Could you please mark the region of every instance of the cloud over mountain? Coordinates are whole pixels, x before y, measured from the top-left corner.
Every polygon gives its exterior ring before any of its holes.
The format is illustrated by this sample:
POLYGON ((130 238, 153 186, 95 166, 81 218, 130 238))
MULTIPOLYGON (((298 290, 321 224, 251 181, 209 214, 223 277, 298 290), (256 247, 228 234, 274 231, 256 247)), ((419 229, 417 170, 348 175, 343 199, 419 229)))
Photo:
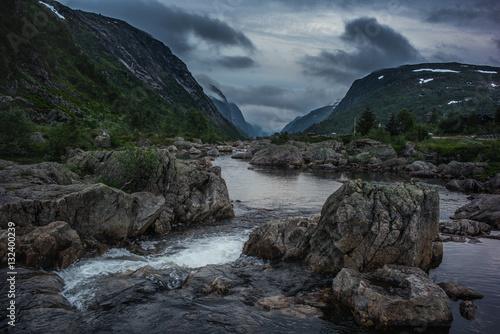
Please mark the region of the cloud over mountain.
POLYGON ((125 20, 133 25, 141 27, 168 45, 175 53, 182 54, 188 53, 198 47, 197 42, 202 41, 215 48, 236 47, 248 52, 252 52, 256 49, 253 43, 244 33, 233 28, 227 23, 203 14, 192 13, 175 6, 168 6, 156 0, 69 0, 66 5, 100 13, 125 20))
POLYGON ((300 62, 306 74, 324 78, 331 81, 336 81, 346 83, 351 82, 362 74, 386 67, 390 67, 410 62, 414 62, 423 60, 420 54, 408 39, 390 27, 386 25, 379 24, 375 18, 362 17, 346 23, 344 32, 340 37, 342 41, 346 43, 348 47, 354 48, 352 52, 341 50, 332 51, 322 50, 320 54, 315 56, 307 55, 300 62))

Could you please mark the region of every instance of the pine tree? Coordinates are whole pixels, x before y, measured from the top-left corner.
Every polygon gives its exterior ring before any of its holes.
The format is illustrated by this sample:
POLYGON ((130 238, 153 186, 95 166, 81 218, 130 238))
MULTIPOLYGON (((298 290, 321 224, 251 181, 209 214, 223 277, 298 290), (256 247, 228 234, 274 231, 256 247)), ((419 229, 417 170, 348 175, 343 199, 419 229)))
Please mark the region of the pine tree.
POLYGON ((370 130, 376 126, 376 120, 374 112, 371 110, 370 106, 367 106, 365 110, 362 114, 356 126, 356 131, 360 133, 362 136, 366 136, 369 132, 370 130))
POLYGON ((414 127, 416 122, 415 119, 415 115, 409 111, 405 108, 398 113, 398 114, 396 119, 398 124, 398 129, 400 133, 408 133, 412 131, 414 127))
POLYGON ((386 130, 391 136, 395 136, 398 135, 399 131, 398 125, 397 123, 395 113, 391 114, 391 117, 386 125, 386 130))
POLYGON ((494 121, 498 124, 500 124, 500 108, 499 106, 496 110, 494 117, 494 121))

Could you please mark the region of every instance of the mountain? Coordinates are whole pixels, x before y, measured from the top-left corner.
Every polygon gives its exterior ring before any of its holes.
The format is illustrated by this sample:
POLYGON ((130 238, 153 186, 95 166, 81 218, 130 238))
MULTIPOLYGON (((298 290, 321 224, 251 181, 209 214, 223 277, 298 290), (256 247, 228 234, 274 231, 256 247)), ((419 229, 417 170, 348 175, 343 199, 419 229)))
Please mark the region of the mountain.
POLYGON ((116 124, 138 130, 177 134, 207 135, 212 131, 225 138, 241 138, 235 127, 220 114, 212 101, 207 97, 186 66, 168 47, 148 34, 123 21, 66 7, 54 1, 16 0, 5 0, 2 4, 2 12, 0 16, 0 103, 21 106, 32 119, 39 123, 73 119, 93 124, 116 124))
POLYGON ((319 123, 326 119, 331 114, 338 104, 338 102, 331 105, 325 106, 314 110, 303 116, 299 116, 289 123, 283 128, 281 132, 298 133, 302 132, 311 126, 319 123))
POLYGON ((418 122, 424 122, 428 113, 436 112, 441 118, 451 112, 462 114, 485 114, 494 113, 500 102, 500 68, 496 67, 455 63, 423 63, 425 64, 409 65, 376 71, 361 79, 355 81, 339 104, 327 119, 319 124, 310 127, 305 131, 323 134, 334 133, 351 133, 354 122, 369 105, 383 125, 387 123, 392 113, 396 113, 405 108, 414 113, 418 122))
POLYGON ((260 128, 253 125, 247 122, 238 106, 233 102, 229 101, 219 88, 212 84, 204 84, 204 92, 208 95, 215 105, 220 113, 240 130, 240 134, 246 137, 250 136, 255 137, 262 135, 262 131, 260 128))

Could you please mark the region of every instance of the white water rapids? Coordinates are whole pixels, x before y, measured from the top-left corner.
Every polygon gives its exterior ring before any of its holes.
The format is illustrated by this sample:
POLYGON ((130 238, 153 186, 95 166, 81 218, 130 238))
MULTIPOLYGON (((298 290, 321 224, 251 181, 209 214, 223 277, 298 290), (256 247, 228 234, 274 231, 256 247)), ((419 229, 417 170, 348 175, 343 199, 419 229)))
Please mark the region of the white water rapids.
MULTIPOLYGON (((240 230, 232 234, 217 234, 178 241, 162 250, 157 254, 145 256, 133 254, 125 249, 112 249, 98 258, 86 259, 79 261, 68 268, 56 273, 65 280, 66 285, 63 294, 71 304, 82 310, 86 309, 86 305, 99 293, 100 282, 114 274, 137 270, 145 266, 149 266, 158 269, 171 269, 172 289, 181 283, 192 268, 196 268, 211 264, 224 264, 236 260, 240 255, 244 243, 248 238, 250 230, 240 230)), ((162 243, 161 241, 143 241, 138 244, 145 249, 154 249, 162 243)))

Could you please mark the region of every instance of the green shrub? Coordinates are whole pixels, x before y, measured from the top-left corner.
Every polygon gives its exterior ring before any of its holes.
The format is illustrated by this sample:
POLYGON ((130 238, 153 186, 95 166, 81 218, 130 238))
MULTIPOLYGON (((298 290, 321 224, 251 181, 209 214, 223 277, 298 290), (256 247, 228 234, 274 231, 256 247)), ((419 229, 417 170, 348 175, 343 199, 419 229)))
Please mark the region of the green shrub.
POLYGON ((23 110, 16 108, 11 108, 4 110, 0 110, 0 155, 6 157, 17 156, 21 156, 27 153, 32 147, 31 133, 34 129, 34 124, 25 115, 23 110))
POLYGON ((54 158, 64 154, 67 148, 79 148, 88 149, 92 147, 92 142, 89 134, 83 132, 80 126, 73 121, 46 128, 45 134, 48 138, 45 148, 47 153, 51 155, 54 158))
POLYGON ((112 180, 109 178, 101 180, 116 187, 117 184, 122 184, 122 188, 125 188, 135 190, 142 190, 146 185, 151 175, 158 166, 161 160, 160 152, 151 147, 146 148, 129 145, 124 149, 126 150, 118 156, 118 162, 123 170, 123 174, 120 176, 120 180, 112 180))

